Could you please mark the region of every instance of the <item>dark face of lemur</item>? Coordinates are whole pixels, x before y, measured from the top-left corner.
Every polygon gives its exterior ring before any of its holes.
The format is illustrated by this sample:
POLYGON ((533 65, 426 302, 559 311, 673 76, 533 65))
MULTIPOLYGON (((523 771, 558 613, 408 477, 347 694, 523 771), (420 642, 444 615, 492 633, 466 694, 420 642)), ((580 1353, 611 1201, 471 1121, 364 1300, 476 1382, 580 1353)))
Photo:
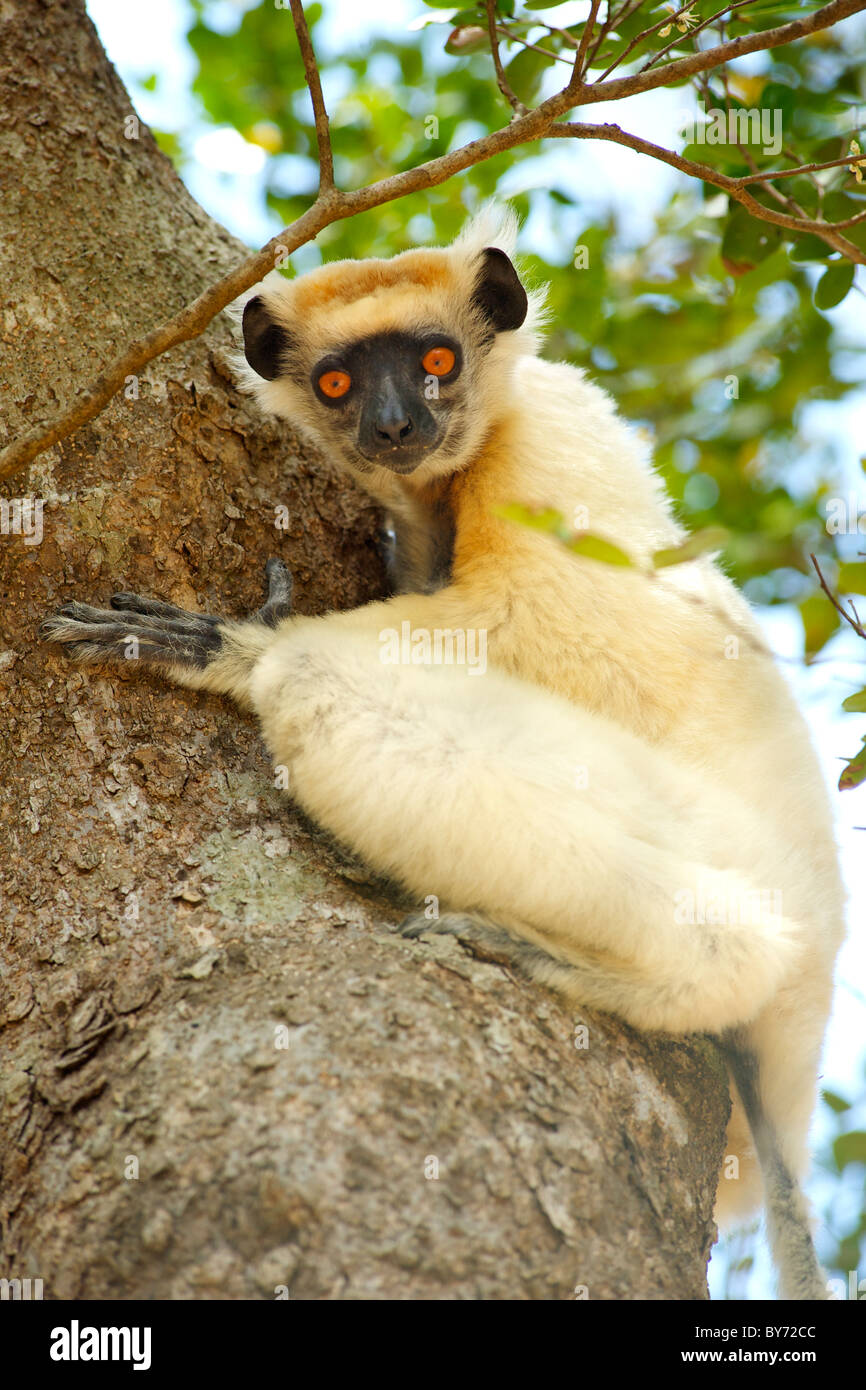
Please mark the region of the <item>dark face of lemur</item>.
POLYGON ((471 303, 451 332, 435 320, 402 332, 391 328, 347 341, 319 345, 314 361, 303 337, 275 321, 265 300, 257 295, 245 305, 243 320, 245 355, 251 367, 265 380, 287 379, 308 391, 321 415, 320 433, 338 445, 348 463, 362 473, 380 465, 399 475, 410 475, 435 452, 443 459, 458 451, 464 433, 474 361, 487 352, 497 332, 520 327, 527 312, 527 296, 506 254, 491 248, 484 252, 471 303))

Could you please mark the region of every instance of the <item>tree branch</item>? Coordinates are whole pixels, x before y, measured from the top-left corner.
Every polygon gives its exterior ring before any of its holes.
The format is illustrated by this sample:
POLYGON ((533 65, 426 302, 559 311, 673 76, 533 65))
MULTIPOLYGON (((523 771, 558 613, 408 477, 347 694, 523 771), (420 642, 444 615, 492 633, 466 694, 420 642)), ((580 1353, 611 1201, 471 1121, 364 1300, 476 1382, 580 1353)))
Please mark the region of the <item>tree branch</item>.
POLYGON ((522 37, 503 24, 496 24, 496 32, 513 43, 531 51, 536 52, 556 62, 567 64, 570 70, 573 66, 573 60, 565 54, 555 52, 545 48, 522 37))
POLYGON ((590 12, 584 25, 577 54, 575 58, 572 76, 569 85, 569 89, 582 81, 587 51, 597 19, 600 4, 600 0, 591 0, 590 12))
POLYGON ((518 115, 525 115, 528 109, 517 97, 506 78, 502 64, 497 33, 497 27, 495 5, 495 0, 485 0, 490 47, 494 65, 498 87, 504 98, 518 115))
MULTIPOLYGON (((689 175, 722 189, 743 206, 757 218, 796 232, 801 235, 811 233, 818 236, 834 249, 858 264, 866 264, 866 254, 838 233, 836 225, 780 213, 761 204, 743 188, 740 179, 725 175, 707 166, 694 162, 623 130, 616 124, 597 125, 586 123, 562 123, 553 124, 546 132, 546 137, 556 137, 606 140, 630 148, 666 163, 689 175)), ((863 214, 859 214, 840 225, 850 225, 861 220, 863 214)))
POLYGON ((324 101, 318 67, 301 0, 290 0, 292 18, 304 66, 307 84, 310 94, 313 108, 320 170, 319 195, 325 194, 334 187, 333 157, 330 139, 329 119, 324 101))
MULTIPOLYGON (((749 175, 739 177, 737 181, 744 185, 769 179, 787 178, 799 175, 812 173, 832 168, 836 168, 858 162, 857 157, 849 153, 844 156, 833 160, 817 163, 802 165, 785 170, 759 172, 749 175)), ((862 156, 859 161, 866 166, 866 156, 862 156)), ((792 153, 787 157, 794 157, 792 153)))

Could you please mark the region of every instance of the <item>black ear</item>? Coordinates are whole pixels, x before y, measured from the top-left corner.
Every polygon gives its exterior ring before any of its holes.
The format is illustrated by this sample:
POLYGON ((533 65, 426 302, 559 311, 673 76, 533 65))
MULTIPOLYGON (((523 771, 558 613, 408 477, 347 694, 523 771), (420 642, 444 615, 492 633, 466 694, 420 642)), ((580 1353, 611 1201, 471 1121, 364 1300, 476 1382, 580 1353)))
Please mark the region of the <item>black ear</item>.
POLYGON ((512 330, 521 326, 526 316, 528 305, 527 295, 508 256, 498 248, 488 247, 482 253, 481 271, 473 295, 473 301, 481 310, 495 332, 512 330))
POLYGON ((243 313, 243 330, 246 361, 265 380, 273 380, 279 375, 283 365, 284 354, 291 344, 290 336, 286 330, 274 322, 262 298, 258 295, 246 303, 243 313))

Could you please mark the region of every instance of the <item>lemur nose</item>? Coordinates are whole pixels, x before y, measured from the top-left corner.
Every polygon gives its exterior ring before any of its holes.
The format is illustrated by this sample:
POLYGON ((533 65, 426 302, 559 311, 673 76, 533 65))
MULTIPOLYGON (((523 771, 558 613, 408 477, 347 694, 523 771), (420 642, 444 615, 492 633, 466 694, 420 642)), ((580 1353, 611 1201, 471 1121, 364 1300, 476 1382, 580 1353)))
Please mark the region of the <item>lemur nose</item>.
POLYGON ((414 432, 414 422, 407 414, 399 418, 393 417, 385 417, 378 420, 375 427, 377 438, 382 441, 390 441, 393 447, 398 448, 405 443, 414 432))

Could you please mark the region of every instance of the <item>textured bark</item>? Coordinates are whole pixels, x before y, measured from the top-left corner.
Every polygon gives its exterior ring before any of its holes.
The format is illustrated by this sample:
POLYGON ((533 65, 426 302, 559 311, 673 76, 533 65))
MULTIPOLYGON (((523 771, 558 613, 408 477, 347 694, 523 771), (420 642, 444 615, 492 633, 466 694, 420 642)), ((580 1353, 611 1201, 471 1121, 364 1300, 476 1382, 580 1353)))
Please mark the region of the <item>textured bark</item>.
MULTIPOLYGON (((372 504, 234 391, 225 361, 230 326, 219 320, 204 338, 151 365, 135 398, 118 400, 89 427, 42 458, 5 495, 45 498, 43 542, 0 534, 3 639, 0 686, 7 729, 0 750, 0 889, 2 896, 0 1203, 3 1275, 43 1278, 46 1297, 181 1298, 307 1297, 568 1298, 583 1285, 591 1298, 702 1298, 728 1097, 722 1067, 707 1041, 643 1039, 614 1020, 587 1014, 588 1047, 575 1047, 574 1018, 557 999, 447 940, 409 944, 391 932, 405 905, 303 819, 278 791, 254 725, 225 701, 167 689, 156 677, 75 670, 39 648, 35 629, 44 612, 72 595, 102 601, 122 587, 213 611, 245 613, 260 603, 263 559, 279 552, 294 572, 300 611, 352 606, 383 592, 372 504), (273 529, 276 506, 288 507, 289 530, 273 529)), ((130 103, 77 0, 7 0, 0 10, 0 119, 3 426, 7 440, 57 407, 133 335, 152 327, 230 266, 243 249, 193 202, 145 129, 125 139, 130 103)))

